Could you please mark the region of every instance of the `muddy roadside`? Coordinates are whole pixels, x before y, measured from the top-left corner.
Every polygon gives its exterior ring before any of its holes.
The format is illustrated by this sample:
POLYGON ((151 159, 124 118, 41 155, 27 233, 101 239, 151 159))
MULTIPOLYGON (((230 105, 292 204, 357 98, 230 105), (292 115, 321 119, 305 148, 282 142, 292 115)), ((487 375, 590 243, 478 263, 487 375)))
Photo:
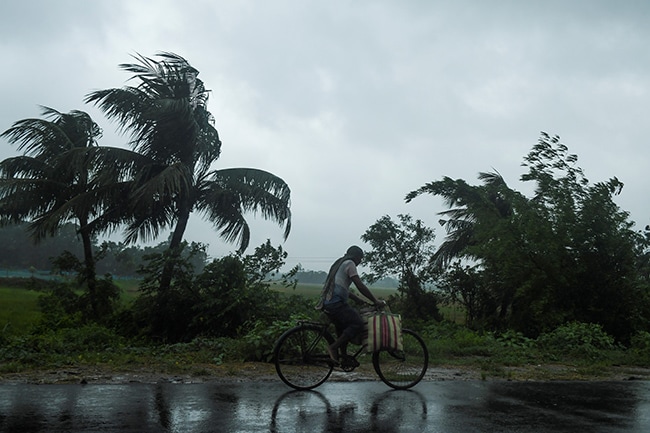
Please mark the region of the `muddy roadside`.
MULTIPOLYGON (((240 382, 261 381, 279 381, 273 365, 268 363, 246 362, 248 363, 230 363, 219 365, 193 365, 181 370, 169 370, 145 366, 117 369, 104 366, 74 366, 0 374, 0 384, 46 384, 79 383, 85 384, 168 383, 240 382)), ((547 381, 556 380, 607 381, 650 380, 650 368, 634 367, 610 367, 589 371, 569 365, 528 365, 513 367, 503 367, 490 371, 483 371, 474 367, 456 366, 431 366, 424 377, 425 381, 476 380, 501 381, 547 381)), ((370 365, 363 365, 353 372, 333 371, 330 381, 357 381, 378 380, 377 376, 370 365)))

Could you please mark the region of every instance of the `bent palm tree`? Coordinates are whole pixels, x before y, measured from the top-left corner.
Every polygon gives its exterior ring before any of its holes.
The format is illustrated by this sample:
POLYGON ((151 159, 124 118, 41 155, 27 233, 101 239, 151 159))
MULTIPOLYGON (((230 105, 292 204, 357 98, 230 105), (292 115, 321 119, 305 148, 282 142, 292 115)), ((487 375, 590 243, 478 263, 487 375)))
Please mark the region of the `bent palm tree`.
POLYGON ((455 258, 476 258, 470 247, 477 243, 477 235, 485 238, 486 234, 477 232, 477 227, 482 226, 484 232, 486 227, 494 227, 496 221, 506 219, 513 211, 513 203, 517 200, 516 193, 509 188, 499 173, 480 173, 478 178, 485 183, 479 186, 471 186, 461 179, 454 180, 446 177, 439 181, 430 182, 417 190, 410 192, 405 199, 406 203, 425 193, 440 196, 444 199, 449 209, 438 214, 447 218, 438 221, 447 230, 447 237, 432 257, 432 263, 443 268, 455 258))
POLYGON ((3 160, 0 164, 0 223, 6 224, 30 221, 28 228, 33 239, 37 242, 48 236, 54 236, 61 226, 70 221, 75 221, 79 226, 78 232, 82 240, 84 255, 84 278, 87 285, 93 315, 98 316, 98 300, 96 290, 95 265, 92 249, 92 232, 88 224, 99 212, 98 206, 88 201, 93 169, 88 165, 72 163, 78 151, 94 146, 102 131, 86 112, 78 111, 63 114, 51 108, 43 107, 44 117, 51 119, 25 119, 17 122, 1 135, 13 143, 19 143, 18 150, 24 150, 24 155, 3 160))
MULTIPOLYGON (((197 211, 212 223, 227 242, 239 242, 239 251, 245 250, 249 243, 250 231, 244 216, 245 212, 260 212, 264 218, 273 220, 285 226, 284 237, 288 236, 290 229, 290 188, 281 178, 262 170, 247 168, 211 170, 211 166, 220 156, 221 144, 212 116, 207 110, 208 93, 202 81, 197 78, 198 72, 183 57, 170 53, 159 53, 159 61, 137 55, 138 64, 121 64, 121 68, 132 73, 139 82, 138 86, 98 91, 88 94, 85 101, 96 104, 110 119, 118 122, 121 132, 129 133, 132 156, 113 164, 113 170, 131 173, 129 207, 126 213, 127 241, 156 238, 162 229, 172 228, 168 253, 177 256, 191 213, 197 211)), ((171 259, 161 275, 160 288, 165 291, 171 284, 173 268, 171 259)))

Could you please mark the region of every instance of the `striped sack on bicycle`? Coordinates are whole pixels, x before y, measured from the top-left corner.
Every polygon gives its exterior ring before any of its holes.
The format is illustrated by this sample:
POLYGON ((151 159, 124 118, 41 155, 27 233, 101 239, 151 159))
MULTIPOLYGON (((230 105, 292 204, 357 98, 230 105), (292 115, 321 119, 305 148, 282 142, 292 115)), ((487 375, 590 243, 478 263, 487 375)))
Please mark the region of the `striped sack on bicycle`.
POLYGON ((401 319, 401 315, 385 312, 381 312, 368 317, 368 339, 367 352, 374 352, 382 350, 403 350, 402 336, 401 319))

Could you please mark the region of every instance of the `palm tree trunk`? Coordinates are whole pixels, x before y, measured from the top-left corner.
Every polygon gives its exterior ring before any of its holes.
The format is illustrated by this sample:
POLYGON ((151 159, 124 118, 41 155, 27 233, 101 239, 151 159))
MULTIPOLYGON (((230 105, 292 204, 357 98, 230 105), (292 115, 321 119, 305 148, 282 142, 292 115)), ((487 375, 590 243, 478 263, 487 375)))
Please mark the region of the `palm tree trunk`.
POLYGON ((84 258, 84 264, 83 277, 87 285, 88 295, 90 301, 93 318, 98 319, 100 315, 97 288, 95 263, 92 250, 92 238, 84 227, 84 222, 81 220, 82 226, 80 230, 80 235, 82 239, 84 258))
POLYGON ((170 240, 168 251, 168 256, 163 268, 160 281, 160 292, 164 293, 170 288, 175 266, 176 260, 180 254, 180 247, 189 219, 190 213, 189 207, 181 211, 170 240))

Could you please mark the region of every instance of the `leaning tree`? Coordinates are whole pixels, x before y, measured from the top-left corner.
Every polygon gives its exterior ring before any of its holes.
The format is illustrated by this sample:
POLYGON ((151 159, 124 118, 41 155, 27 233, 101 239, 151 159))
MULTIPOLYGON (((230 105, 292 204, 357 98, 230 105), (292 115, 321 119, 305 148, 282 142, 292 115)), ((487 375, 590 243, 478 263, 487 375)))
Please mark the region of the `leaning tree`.
POLYGON ((163 229, 171 229, 168 253, 170 258, 160 275, 160 288, 162 292, 171 286, 174 258, 179 255, 184 234, 191 214, 196 211, 211 222, 224 240, 237 243, 241 253, 249 244, 250 230, 244 214, 251 212, 258 213, 284 227, 284 238, 288 236, 290 229, 290 189, 282 179, 266 171, 250 168, 213 169, 213 165, 220 157, 221 145, 213 117, 207 108, 209 92, 198 77, 199 72, 180 56, 167 52, 158 54, 158 60, 136 55, 137 63, 119 65, 123 70, 133 73, 136 85, 91 92, 86 98, 86 102, 94 103, 112 120, 117 122, 122 133, 128 134, 131 155, 125 150, 118 160, 97 158, 97 162, 107 164, 101 171, 108 175, 109 183, 120 177, 129 183, 129 196, 106 215, 112 222, 126 224, 126 241, 153 240, 163 229), (122 174, 111 173, 111 169, 122 174))
POLYGON ((556 137, 543 133, 521 164, 528 169, 521 177, 521 181, 534 183, 534 195, 529 198, 509 187, 498 173, 480 173, 481 185, 470 185, 462 179, 453 180, 447 177, 427 184, 407 195, 405 200, 410 201, 423 194, 432 194, 445 199, 450 209, 442 212, 444 218, 441 222, 449 233, 445 241, 433 256, 435 262, 445 267, 453 259, 466 259, 480 271, 484 298, 489 302, 495 326, 512 328, 533 336, 569 321, 576 321, 601 324, 605 330, 623 342, 628 340, 634 331, 647 329, 650 304, 650 291, 638 268, 638 258, 644 244, 628 214, 615 203, 614 196, 621 192, 623 185, 615 176, 604 182, 590 183, 577 163, 577 157, 556 137))
MULTIPOLYGON (((28 229, 33 239, 38 242, 49 236, 55 236, 62 226, 70 222, 77 224, 83 247, 84 259, 82 274, 88 289, 89 301, 93 316, 97 318, 102 314, 101 294, 97 293, 95 262, 92 249, 94 233, 90 225, 102 211, 102 204, 93 200, 93 177, 96 171, 87 159, 78 157, 89 149, 97 147, 97 141, 102 132, 98 125, 84 111, 72 111, 65 114, 51 108, 43 107, 44 119, 31 118, 18 121, 0 135, 12 143, 17 143, 19 150, 24 151, 23 155, 8 158, 0 162, 0 224, 14 224, 29 221, 28 229)), ((93 228, 103 230, 99 224, 94 224, 93 228)))

